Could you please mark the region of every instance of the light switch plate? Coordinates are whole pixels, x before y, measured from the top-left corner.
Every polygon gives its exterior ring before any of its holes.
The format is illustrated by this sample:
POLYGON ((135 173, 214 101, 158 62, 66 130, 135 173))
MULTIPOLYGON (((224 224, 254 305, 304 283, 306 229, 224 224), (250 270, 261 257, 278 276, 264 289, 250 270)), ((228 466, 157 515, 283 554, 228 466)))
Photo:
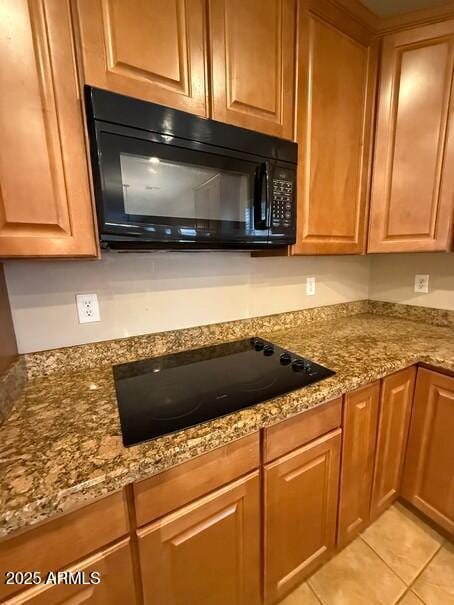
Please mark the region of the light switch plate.
POLYGON ((427 274, 416 274, 415 277, 414 287, 414 291, 418 293, 428 293, 429 291, 429 275, 427 274))
POLYGON ((96 294, 77 294, 76 297, 77 310, 78 310, 79 323, 97 322, 100 321, 100 316, 98 300, 96 294))
POLYGON ((315 277, 307 277, 306 284, 306 295, 310 296, 315 295, 316 289, 316 284, 315 277))

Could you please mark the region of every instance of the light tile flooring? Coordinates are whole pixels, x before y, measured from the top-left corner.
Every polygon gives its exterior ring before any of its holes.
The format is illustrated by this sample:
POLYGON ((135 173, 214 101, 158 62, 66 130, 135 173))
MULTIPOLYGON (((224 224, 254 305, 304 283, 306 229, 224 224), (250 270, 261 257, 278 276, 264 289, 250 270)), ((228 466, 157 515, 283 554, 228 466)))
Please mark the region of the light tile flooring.
POLYGON ((454 546, 402 505, 395 504, 383 514, 359 537, 326 564, 284 600, 279 605, 395 605, 454 605, 454 546))

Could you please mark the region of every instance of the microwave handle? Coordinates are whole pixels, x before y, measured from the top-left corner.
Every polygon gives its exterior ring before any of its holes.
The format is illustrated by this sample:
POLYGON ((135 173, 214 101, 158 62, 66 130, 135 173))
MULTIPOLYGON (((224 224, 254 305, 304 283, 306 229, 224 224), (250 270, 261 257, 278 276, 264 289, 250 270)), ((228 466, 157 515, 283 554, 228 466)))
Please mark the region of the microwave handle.
POLYGON ((256 170, 254 200, 254 226, 255 230, 264 230, 268 228, 268 219, 270 215, 268 207, 269 185, 269 166, 268 162, 263 162, 256 170))

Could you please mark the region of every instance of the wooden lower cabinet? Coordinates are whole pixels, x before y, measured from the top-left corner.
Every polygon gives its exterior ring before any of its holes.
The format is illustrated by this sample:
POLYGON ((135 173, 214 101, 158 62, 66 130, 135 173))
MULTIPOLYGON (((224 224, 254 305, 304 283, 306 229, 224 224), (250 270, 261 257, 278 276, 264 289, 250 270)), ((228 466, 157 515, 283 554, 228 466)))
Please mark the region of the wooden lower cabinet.
POLYGON ((252 473, 138 530, 139 553, 144 593, 144 600, 146 605, 260 605, 260 521, 259 470, 252 473))
POLYGON ((400 494, 401 485, 412 405, 416 371, 416 367, 411 367, 383 378, 381 391, 376 452, 371 501, 371 519, 378 517, 400 494))
POLYGON ((341 437, 341 430, 337 429, 318 439, 284 456, 265 466, 264 475, 264 532, 265 579, 264 588, 266 603, 276 603, 306 576, 310 574, 334 549, 335 545, 341 437))
POLYGON ((4 584, 5 573, 10 570, 21 572, 34 570, 44 578, 49 571, 63 570, 74 566, 74 561, 83 561, 91 557, 93 553, 100 552, 107 545, 123 539, 129 532, 129 526, 127 502, 125 491, 121 490, 78 509, 0 541, 0 602, 23 589, 20 584, 4 584))
POLYGON ((90 574, 97 571, 100 581, 96 584, 80 584, 74 585, 62 583, 36 586, 6 601, 4 605, 18 605, 22 604, 37 605, 80 605, 85 603, 91 605, 133 605, 138 603, 134 579, 132 560, 129 537, 121 542, 114 545, 71 567, 65 572, 84 572, 85 582, 89 581, 90 574))
POLYGON ((342 547, 347 544, 366 527, 369 521, 370 498, 372 485, 375 453, 377 424, 379 404, 380 383, 378 381, 346 395, 344 405, 342 459, 338 529, 338 546, 342 547))
POLYGON ((419 369, 417 378, 402 492, 403 497, 452 535, 454 535, 454 378, 426 369, 419 369))

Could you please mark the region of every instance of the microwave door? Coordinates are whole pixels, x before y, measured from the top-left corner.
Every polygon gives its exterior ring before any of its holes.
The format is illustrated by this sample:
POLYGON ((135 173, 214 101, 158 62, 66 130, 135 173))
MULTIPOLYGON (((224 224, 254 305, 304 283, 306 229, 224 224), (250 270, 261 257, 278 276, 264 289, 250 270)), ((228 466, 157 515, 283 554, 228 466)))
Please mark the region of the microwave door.
POLYGON ((100 188, 96 202, 101 204, 100 218, 101 238, 107 242, 114 241, 113 236, 124 236, 157 245, 193 243, 209 246, 266 244, 269 237, 269 200, 268 171, 265 163, 245 159, 226 150, 221 154, 200 146, 196 149, 185 147, 185 142, 173 138, 171 144, 129 136, 124 132, 112 132, 113 126, 108 125, 98 135, 98 147, 100 151, 100 188))

